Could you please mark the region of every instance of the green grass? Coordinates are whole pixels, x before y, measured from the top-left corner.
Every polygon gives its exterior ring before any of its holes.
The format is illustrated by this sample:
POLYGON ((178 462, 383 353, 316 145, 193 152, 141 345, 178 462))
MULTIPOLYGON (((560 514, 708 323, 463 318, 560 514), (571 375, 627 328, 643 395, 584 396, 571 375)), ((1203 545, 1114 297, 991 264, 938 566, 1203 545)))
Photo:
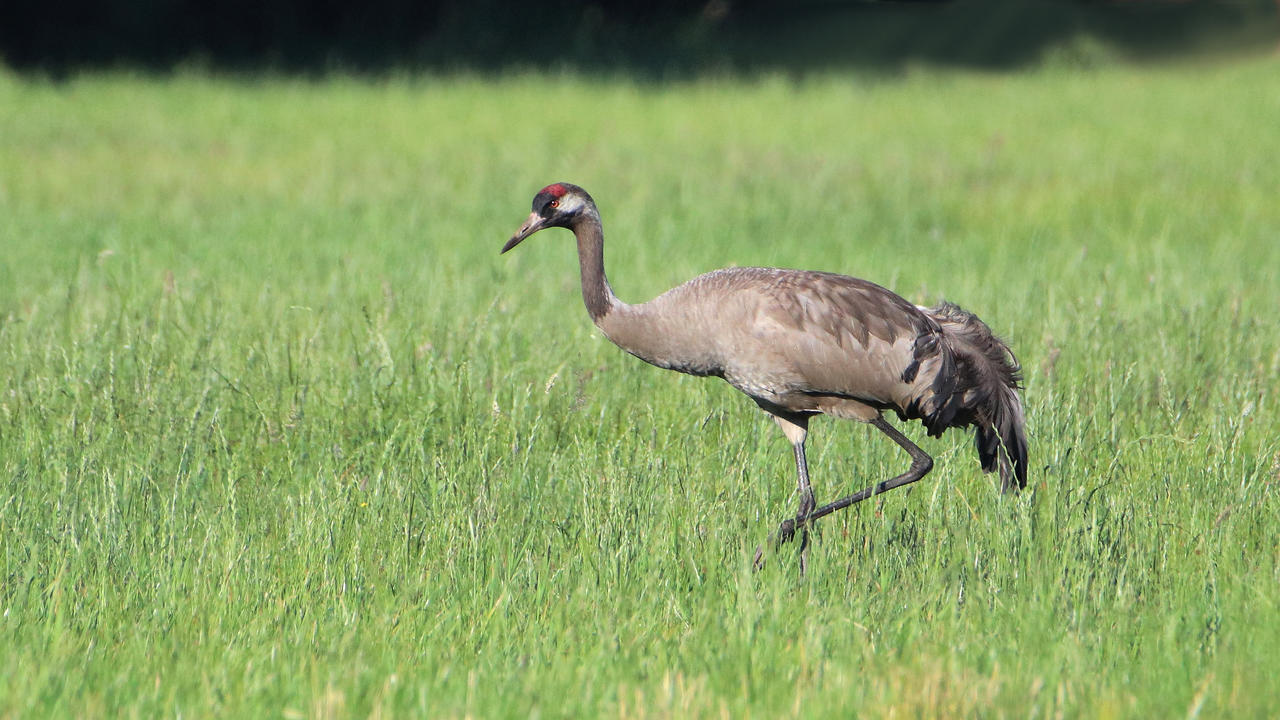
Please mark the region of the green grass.
MULTIPOLYGON (((0 74, 0 717, 721 716, 1266 717, 1280 708, 1280 518, 1280 323, 1280 62, 1271 57, 1207 66, 970 74, 923 70, 901 77, 719 78, 668 86, 553 76, 301 80, 90 76, 55 85, 0 74), (977 312, 1012 344, 1026 367, 1032 490, 1001 498, 962 433, 934 441, 908 430, 938 461, 928 480, 824 520, 803 579, 788 548, 754 574, 750 554, 794 505, 792 455, 777 429, 725 383, 662 372, 621 353, 593 330, 581 305, 570 235, 548 231, 499 258, 537 188, 556 179, 585 185, 602 205, 613 285, 624 300, 641 301, 700 272, 735 263, 830 269, 873 279, 920 303, 947 297, 977 312)), ((821 419, 812 433, 810 462, 820 502, 902 470, 907 458, 867 427, 821 419)))

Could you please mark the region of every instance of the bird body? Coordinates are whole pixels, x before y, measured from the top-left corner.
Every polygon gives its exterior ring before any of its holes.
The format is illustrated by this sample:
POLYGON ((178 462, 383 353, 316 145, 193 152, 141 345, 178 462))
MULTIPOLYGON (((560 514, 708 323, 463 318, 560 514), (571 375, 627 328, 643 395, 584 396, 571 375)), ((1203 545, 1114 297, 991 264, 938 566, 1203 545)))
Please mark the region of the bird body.
POLYGON ((819 410, 816 404, 821 396, 863 398, 882 405, 906 398, 914 384, 901 381, 902 373, 912 360, 911 350, 916 331, 929 325, 920 310, 875 285, 840 275, 806 271, 748 267, 718 270, 696 278, 640 305, 621 305, 597 321, 600 328, 616 345, 654 365, 691 374, 719 376, 750 397, 798 412, 819 410), (840 301, 850 297, 873 301, 868 304, 849 303, 850 312, 841 312, 840 301))
POLYGON ((979 456, 985 471, 1000 470, 1004 488, 1025 484, 1027 451, 1018 389, 1018 366, 1007 346, 972 314, 946 302, 934 308, 922 308, 871 282, 835 273, 756 267, 725 268, 701 275, 645 303, 631 305, 617 299, 604 274, 602 225, 595 203, 584 190, 566 182, 545 187, 535 198, 530 218, 502 249, 504 253, 541 228, 557 226, 571 228, 577 239, 583 298, 593 322, 620 348, 655 366, 694 375, 721 377, 775 417, 795 448, 802 500, 790 532, 815 518, 863 498, 854 495, 818 509, 809 490, 804 450, 808 419, 816 413, 873 423, 913 456, 912 470, 889 483, 927 472, 932 463, 926 454, 885 422, 880 411, 892 410, 902 419, 919 419, 935 437, 949 427, 976 426, 979 456))

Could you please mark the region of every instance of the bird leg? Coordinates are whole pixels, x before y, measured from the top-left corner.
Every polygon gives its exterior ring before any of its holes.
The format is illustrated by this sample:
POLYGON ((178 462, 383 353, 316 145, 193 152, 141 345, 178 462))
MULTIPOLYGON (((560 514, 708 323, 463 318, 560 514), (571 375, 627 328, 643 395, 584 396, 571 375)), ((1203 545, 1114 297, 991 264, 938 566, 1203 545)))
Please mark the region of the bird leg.
POLYGON ((797 528, 805 528, 802 538, 807 546, 807 532, 806 523, 817 506, 808 475, 806 454, 803 441, 793 444, 797 468, 799 501, 799 506, 794 520, 789 520, 783 523, 785 530, 780 528, 778 535, 778 542, 783 543, 791 540, 797 528))
MULTIPOLYGON (((807 550, 809 543, 809 528, 807 521, 816 507, 816 501, 808 477, 807 463, 803 441, 793 444, 797 467, 799 502, 797 513, 793 525, 801 527, 801 543, 799 551, 800 575, 804 575, 807 568, 807 550)), ((788 534, 785 538, 779 535, 779 544, 790 540, 792 536, 788 534)))
POLYGON ((870 423, 890 437, 896 443, 910 454, 912 461, 910 468, 905 472, 895 477, 829 503, 811 511, 805 516, 786 520, 780 525, 777 535, 779 543, 791 539, 798 527, 873 496, 914 482, 922 478, 932 469, 933 461, 931 457, 880 416, 876 416, 870 423))
MULTIPOLYGON (((809 478, 804 444, 807 436, 808 415, 784 415, 769 411, 792 444, 797 468, 797 491, 799 495, 799 504, 796 517, 788 534, 779 533, 778 544, 792 540, 796 528, 802 528, 800 555, 801 574, 804 573, 806 562, 805 554, 808 546, 808 529, 805 522, 817 506, 809 478)), ((757 548, 754 564, 757 570, 763 567, 763 548, 757 548)))

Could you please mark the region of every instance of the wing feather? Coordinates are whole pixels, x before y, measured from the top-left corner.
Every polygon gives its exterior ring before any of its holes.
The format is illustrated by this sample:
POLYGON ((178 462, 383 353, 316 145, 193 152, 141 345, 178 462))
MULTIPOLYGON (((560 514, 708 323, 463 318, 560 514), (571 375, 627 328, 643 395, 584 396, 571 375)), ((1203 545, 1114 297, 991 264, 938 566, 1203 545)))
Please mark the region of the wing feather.
POLYGON ((733 287, 752 299, 743 303, 754 308, 754 322, 748 323, 758 350, 736 372, 731 367, 730 376, 743 376, 742 385, 753 387, 771 386, 786 391, 843 396, 896 406, 910 381, 904 376, 916 358, 917 338, 937 331, 937 325, 913 304, 879 285, 849 276, 821 272, 759 268, 735 268, 714 273, 716 285, 733 287), (748 377, 757 368, 770 368, 769 378, 748 377))

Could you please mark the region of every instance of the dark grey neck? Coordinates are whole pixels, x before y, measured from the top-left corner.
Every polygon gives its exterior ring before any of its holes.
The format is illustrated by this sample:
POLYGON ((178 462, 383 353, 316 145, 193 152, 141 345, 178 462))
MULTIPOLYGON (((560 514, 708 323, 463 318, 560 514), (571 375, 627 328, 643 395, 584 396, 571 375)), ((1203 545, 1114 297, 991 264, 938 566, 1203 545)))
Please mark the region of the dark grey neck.
POLYGON ((612 310, 620 306, 620 302, 614 294, 605 275, 603 260, 603 232, 599 216, 594 213, 586 213, 572 226, 577 242, 580 265, 582 295, 588 312, 593 322, 599 325, 602 319, 612 310))
POLYGON ((698 320, 699 310, 707 308, 707 302, 685 286, 669 292, 647 303, 629 305, 620 301, 614 294, 606 278, 603 263, 603 238, 599 216, 594 213, 584 213, 572 227, 578 243, 583 298, 593 322, 615 345, 647 362, 659 367, 697 375, 723 375, 723 370, 713 342, 702 328, 706 325, 698 320))

